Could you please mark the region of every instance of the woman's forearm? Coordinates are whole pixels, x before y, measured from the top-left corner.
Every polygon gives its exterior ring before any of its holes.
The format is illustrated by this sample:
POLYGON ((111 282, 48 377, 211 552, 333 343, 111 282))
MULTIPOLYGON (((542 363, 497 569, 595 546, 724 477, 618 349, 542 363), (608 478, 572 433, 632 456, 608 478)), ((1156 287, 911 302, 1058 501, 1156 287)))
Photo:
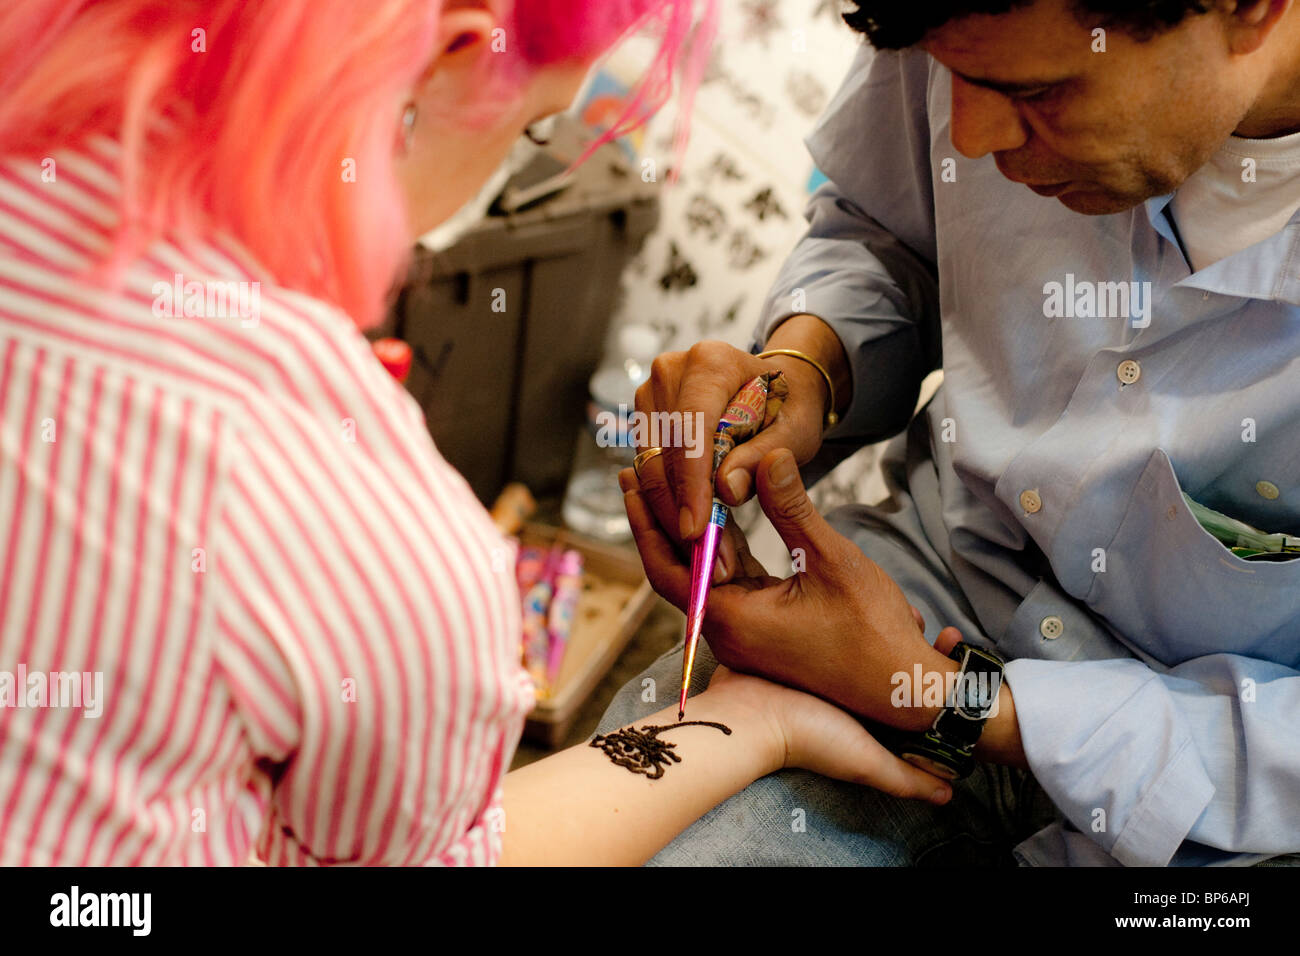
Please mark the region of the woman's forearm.
MULTIPOLYGON (((757 779, 783 766, 784 742, 779 728, 764 712, 718 688, 692 698, 685 720, 719 723, 731 730, 730 735, 711 726, 689 725, 665 731, 652 739, 674 745, 670 750, 681 762, 665 759, 661 778, 653 779, 615 763, 601 748, 583 743, 508 774, 505 779, 505 820, 503 865, 638 865, 645 862, 701 815, 757 779)), ((630 725, 636 728, 669 726, 678 722, 675 706, 630 725)))

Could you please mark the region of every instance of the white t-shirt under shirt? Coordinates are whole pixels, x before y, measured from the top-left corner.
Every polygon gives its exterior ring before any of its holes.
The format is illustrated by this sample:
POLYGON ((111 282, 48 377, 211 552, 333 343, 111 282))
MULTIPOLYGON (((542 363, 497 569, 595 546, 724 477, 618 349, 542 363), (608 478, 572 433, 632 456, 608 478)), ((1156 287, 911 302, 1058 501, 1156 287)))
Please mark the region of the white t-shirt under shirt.
POLYGON ((1269 139, 1229 138, 1206 164, 1179 188, 1169 208, 1195 272, 1279 233, 1300 207, 1300 133, 1269 139))

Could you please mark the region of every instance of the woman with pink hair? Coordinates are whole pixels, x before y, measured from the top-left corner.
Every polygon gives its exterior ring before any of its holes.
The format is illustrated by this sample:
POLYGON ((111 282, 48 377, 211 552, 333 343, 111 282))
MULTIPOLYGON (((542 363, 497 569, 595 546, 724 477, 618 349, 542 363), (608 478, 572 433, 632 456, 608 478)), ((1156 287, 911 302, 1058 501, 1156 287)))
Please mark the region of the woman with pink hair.
MULTIPOLYGON (((633 28, 658 27, 663 46, 615 132, 637 125, 666 99, 694 18, 694 0, 7 0, 0 10, 0 584, 0 864, 241 864, 253 853, 270 863, 642 862, 706 810, 769 771, 796 765, 900 793, 946 800, 947 787, 887 754, 847 714, 803 693, 725 671, 692 703, 691 718, 722 725, 673 732, 681 759, 651 784, 591 747, 578 747, 506 775, 533 692, 519 664, 520 610, 504 542, 461 478, 438 455, 416 405, 376 362, 359 330, 378 322, 414 237, 444 220, 478 190, 529 123, 567 106, 596 57, 633 28)), ((714 15, 711 1, 689 62, 698 77, 714 15)))

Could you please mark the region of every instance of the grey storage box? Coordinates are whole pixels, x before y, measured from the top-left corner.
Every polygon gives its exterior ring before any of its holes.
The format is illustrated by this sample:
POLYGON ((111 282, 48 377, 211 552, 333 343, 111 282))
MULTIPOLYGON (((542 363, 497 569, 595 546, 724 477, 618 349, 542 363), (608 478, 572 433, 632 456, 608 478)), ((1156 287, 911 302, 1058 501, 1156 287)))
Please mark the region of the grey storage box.
MULTIPOLYGON (((481 501, 489 505, 507 481, 524 481, 538 498, 561 493, 567 480, 576 438, 583 423, 588 381, 601 359, 610 317, 617 305, 621 272, 659 220, 658 185, 641 182, 616 144, 606 144, 578 170, 565 190, 518 212, 488 215, 447 250, 417 252, 408 280, 393 309, 391 333, 409 342, 416 356, 406 385, 424 408, 431 433, 443 456, 464 475, 481 501)), ((512 182, 538 179, 526 169, 512 182)))

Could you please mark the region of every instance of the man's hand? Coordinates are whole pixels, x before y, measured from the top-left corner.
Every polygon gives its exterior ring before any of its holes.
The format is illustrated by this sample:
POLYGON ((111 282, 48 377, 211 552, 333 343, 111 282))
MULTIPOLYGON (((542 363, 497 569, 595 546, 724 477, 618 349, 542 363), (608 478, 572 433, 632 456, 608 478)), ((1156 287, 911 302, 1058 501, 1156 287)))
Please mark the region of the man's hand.
POLYGON ((647 414, 680 412, 683 419, 702 422, 702 454, 687 457, 685 448, 665 446, 663 454, 647 462, 641 473, 649 505, 663 530, 678 543, 696 538, 707 523, 713 494, 734 507, 752 496, 752 472, 764 453, 778 447, 790 448, 801 463, 810 460, 819 449, 828 390, 818 372, 809 365, 786 357, 785 363, 761 359, 721 342, 699 342, 688 351, 663 353, 654 360, 650 379, 636 391, 636 412, 647 414), (789 395, 775 421, 756 436, 736 447, 721 464, 711 484, 712 437, 731 397, 755 376, 780 369, 789 380, 789 395))
MULTIPOLYGON (((912 679, 914 665, 920 662, 923 674, 955 672, 957 665, 926 642, 917 615, 893 580, 849 540, 832 529, 815 509, 804 488, 792 452, 781 448, 766 455, 757 466, 757 485, 760 504, 803 570, 784 580, 769 575, 749 553, 742 536, 733 531, 737 568, 729 583, 712 587, 703 631, 718 661, 737 670, 759 674, 827 698, 854 712, 902 729, 921 730, 931 724, 938 709, 918 706, 895 707, 891 701, 895 674, 903 673, 912 679)), ((690 597, 689 567, 680 560, 670 539, 659 526, 630 468, 620 475, 629 517, 648 578, 658 593, 684 610, 690 597)), ((951 647, 959 635, 952 627, 941 634, 941 646, 951 647)))
MULTIPOLYGON (((662 530, 685 552, 683 546, 700 535, 707 524, 713 494, 733 507, 749 499, 754 493, 754 472, 763 454, 780 447, 791 449, 800 465, 809 462, 821 447, 825 415, 831 403, 831 392, 820 372, 808 362, 784 353, 761 359, 721 342, 700 342, 686 352, 663 353, 654 362, 649 380, 636 391, 636 410, 642 413, 681 413, 683 421, 702 422, 703 454, 687 457, 683 448, 665 447, 663 454, 647 461, 641 468, 640 487, 662 530), (776 420, 756 436, 736 447, 722 462, 710 483, 712 460, 711 438, 730 398, 756 375, 775 370, 783 372, 790 391, 776 420)), ((852 381, 848 360, 837 334, 826 322, 811 314, 786 317, 767 340, 766 349, 794 349, 817 361, 830 375, 837 414, 846 412, 852 397, 852 381)), ((724 579, 736 569, 733 536, 728 535, 721 541, 717 568, 724 579)))

